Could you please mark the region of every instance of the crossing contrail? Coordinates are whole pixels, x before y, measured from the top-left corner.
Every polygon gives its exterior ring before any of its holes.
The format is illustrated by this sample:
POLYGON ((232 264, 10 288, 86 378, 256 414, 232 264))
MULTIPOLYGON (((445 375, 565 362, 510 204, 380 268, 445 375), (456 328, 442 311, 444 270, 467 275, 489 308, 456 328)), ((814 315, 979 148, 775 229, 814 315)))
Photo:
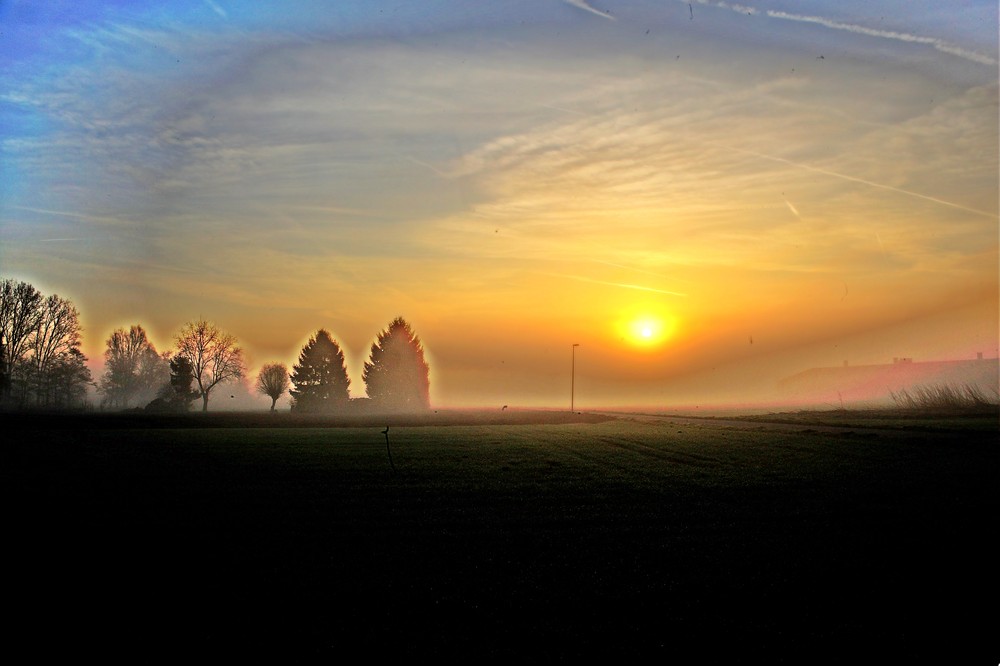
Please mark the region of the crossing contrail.
POLYGON ((784 158, 721 144, 713 144, 736 152, 755 156, 759 158, 781 163, 798 168, 833 177, 922 199, 960 210, 994 219, 998 218, 998 214, 973 208, 910 190, 896 187, 810 165, 796 162, 784 158))

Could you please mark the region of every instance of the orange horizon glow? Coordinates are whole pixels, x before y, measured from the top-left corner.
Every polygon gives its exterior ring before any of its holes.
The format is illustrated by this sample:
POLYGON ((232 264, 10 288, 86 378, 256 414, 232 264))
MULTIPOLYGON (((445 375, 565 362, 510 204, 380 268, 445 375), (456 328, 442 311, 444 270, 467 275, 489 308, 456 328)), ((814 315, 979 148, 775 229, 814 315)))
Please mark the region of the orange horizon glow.
POLYGON ((239 339, 253 376, 265 362, 295 363, 304 342, 321 327, 332 333, 344 352, 353 396, 364 395, 361 371, 378 332, 397 315, 411 323, 430 359, 432 404, 569 404, 573 342, 577 404, 650 403, 714 390, 756 398, 783 376, 812 367, 918 359, 964 358, 998 354, 998 95, 994 7, 956 13, 947 30, 963 35, 960 49, 940 50, 940 23, 916 8, 903 33, 875 30, 867 10, 829 5, 826 23, 794 21, 762 12, 751 16, 722 3, 705 3, 694 22, 685 6, 633 5, 610 20, 557 3, 526 3, 493 12, 428 13, 418 28, 366 5, 345 13, 278 12, 310 38, 267 21, 176 9, 178 25, 150 40, 146 30, 166 16, 156 9, 111 20, 89 3, 73 5, 86 19, 51 24, 52 38, 40 44, 30 23, 22 29, 22 60, 3 71, 5 191, 0 200, 0 273, 72 300, 82 314, 84 351, 99 371, 106 337, 116 328, 142 325, 160 352, 169 351, 184 323, 203 317, 239 339), (844 14, 856 14, 857 31, 830 28, 844 14))

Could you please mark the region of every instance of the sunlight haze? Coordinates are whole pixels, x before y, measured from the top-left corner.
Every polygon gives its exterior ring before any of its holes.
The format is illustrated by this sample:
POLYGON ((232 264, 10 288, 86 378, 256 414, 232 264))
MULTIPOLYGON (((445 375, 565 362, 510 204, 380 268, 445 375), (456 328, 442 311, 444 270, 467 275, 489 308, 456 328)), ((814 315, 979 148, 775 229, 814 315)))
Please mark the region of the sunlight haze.
POLYGON ((361 369, 376 335, 397 315, 409 321, 427 351, 433 406, 569 405, 572 363, 576 407, 763 400, 781 378, 812 367, 891 363, 894 356, 936 361, 998 354, 998 3, 867 2, 565 1, 388 3, 295 1, 273 5, 186 0, 167 3, 3 2, 0 13, 0 274, 72 299, 81 312, 85 352, 98 375, 105 341, 115 328, 141 323, 159 351, 168 351, 184 323, 204 316, 240 339, 253 376, 265 362, 294 363, 308 337, 325 327, 344 349, 353 396, 365 395, 361 369))

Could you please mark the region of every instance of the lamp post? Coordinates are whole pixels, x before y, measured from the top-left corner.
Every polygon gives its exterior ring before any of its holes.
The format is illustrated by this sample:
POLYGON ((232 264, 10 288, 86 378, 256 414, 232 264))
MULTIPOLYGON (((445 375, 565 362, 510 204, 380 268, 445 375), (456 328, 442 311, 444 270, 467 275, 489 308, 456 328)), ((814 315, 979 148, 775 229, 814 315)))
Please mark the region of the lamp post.
POLYGON ((575 350, 579 345, 579 343, 573 343, 572 346, 571 373, 571 414, 575 411, 575 372, 575 350))

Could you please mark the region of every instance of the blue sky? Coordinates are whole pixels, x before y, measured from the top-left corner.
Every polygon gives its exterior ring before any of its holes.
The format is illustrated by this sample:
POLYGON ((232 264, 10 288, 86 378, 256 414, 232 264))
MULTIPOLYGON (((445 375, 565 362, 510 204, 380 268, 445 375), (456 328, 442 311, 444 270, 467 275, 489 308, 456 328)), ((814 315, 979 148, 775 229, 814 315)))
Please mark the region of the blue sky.
POLYGON ((657 402, 709 386, 723 364, 748 387, 812 365, 960 356, 997 349, 997 4, 993 2, 549 2, 246 3, 0 2, 0 273, 73 298, 84 316, 86 352, 97 359, 112 328, 141 322, 164 351, 185 321, 204 315, 242 339, 254 364, 293 360, 305 339, 324 326, 343 344, 358 395, 361 364, 376 333, 397 314, 409 318, 435 363, 431 397, 443 405, 505 402, 558 403, 564 392, 568 344, 580 341, 582 385, 595 402, 657 402), (659 321, 657 345, 629 339, 630 321, 659 321))

